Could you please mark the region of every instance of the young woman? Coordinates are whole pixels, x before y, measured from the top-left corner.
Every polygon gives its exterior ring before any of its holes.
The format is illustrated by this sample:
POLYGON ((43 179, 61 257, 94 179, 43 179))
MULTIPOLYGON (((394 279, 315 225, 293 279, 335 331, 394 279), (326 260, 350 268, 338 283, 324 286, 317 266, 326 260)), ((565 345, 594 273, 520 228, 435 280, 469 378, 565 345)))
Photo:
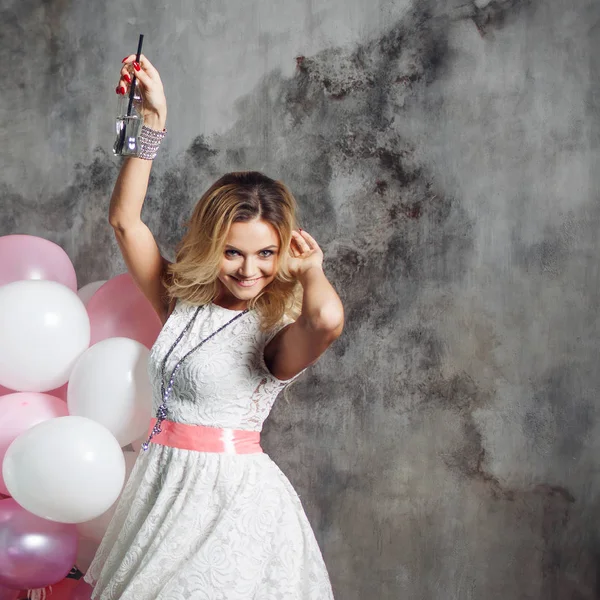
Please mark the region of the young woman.
POLYGON ((126 57, 117 93, 127 93, 132 64, 145 100, 142 158, 125 158, 111 201, 110 220, 130 273, 165 324, 150 354, 149 371, 154 387, 155 419, 111 523, 85 579, 94 586, 95 600, 325 600, 333 598, 326 567, 298 496, 283 473, 260 448, 260 430, 278 394, 325 351, 343 330, 343 307, 322 269, 323 254, 314 238, 295 227, 295 199, 283 184, 256 172, 229 173, 213 184, 197 203, 174 263, 170 264, 160 255, 155 239, 140 217, 151 166, 166 120, 166 102, 159 74, 147 58, 126 57))

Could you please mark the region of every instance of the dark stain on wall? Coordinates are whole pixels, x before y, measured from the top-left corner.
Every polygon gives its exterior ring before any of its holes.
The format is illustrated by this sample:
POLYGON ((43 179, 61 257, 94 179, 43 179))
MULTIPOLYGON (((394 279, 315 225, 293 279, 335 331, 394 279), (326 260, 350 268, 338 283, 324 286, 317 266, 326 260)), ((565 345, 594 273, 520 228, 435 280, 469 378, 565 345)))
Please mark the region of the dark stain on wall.
POLYGON ((570 364, 560 367, 556 366, 548 373, 546 379, 536 384, 536 392, 531 409, 526 415, 524 423, 526 431, 536 449, 555 461, 565 457, 573 464, 578 464, 582 451, 588 443, 588 436, 594 429, 595 391, 583 389, 579 364, 570 364))
POLYGON ((66 250, 76 269, 80 286, 88 282, 106 278, 115 273, 115 268, 123 268, 122 260, 115 262, 118 253, 108 221, 108 202, 117 174, 117 164, 103 149, 97 148, 91 164, 76 164, 74 181, 62 191, 40 202, 37 198, 31 199, 25 198, 15 190, 10 190, 6 186, 0 192, 3 216, 0 222, 0 236, 14 233, 39 235, 58 244, 66 250))

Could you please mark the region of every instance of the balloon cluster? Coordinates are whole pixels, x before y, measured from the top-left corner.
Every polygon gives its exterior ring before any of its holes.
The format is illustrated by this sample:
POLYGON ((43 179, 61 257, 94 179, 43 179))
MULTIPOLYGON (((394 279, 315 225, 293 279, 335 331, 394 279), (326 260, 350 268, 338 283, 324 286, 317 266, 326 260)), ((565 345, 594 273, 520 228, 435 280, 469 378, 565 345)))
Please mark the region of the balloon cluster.
POLYGON ((75 270, 66 253, 56 244, 38 237, 23 235, 0 236, 0 469, 0 600, 15 600, 20 590, 53 586, 51 600, 85 600, 92 590, 84 581, 71 587, 66 578, 74 565, 85 572, 113 514, 126 477, 131 471, 151 417, 151 390, 146 368, 149 350, 160 330, 160 322, 151 306, 127 274, 89 284, 78 290, 75 270))

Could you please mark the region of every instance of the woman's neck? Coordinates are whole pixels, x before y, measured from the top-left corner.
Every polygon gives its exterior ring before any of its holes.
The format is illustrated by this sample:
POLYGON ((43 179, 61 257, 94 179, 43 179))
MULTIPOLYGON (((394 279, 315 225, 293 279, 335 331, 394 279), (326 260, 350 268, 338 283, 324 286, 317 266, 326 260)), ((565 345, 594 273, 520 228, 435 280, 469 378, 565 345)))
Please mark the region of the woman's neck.
POLYGON ((248 301, 242 300, 230 294, 224 294, 222 291, 212 303, 216 305, 226 309, 233 310, 245 310, 248 306, 248 301))

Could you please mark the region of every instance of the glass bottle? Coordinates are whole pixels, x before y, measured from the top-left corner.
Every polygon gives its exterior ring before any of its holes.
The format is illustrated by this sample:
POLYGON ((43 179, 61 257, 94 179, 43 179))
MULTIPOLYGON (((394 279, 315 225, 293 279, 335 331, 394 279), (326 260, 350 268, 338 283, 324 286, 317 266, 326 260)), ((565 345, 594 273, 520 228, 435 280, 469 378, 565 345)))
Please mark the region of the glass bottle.
POLYGON ((118 156, 137 156, 139 152, 139 137, 143 123, 143 100, 139 84, 132 71, 129 75, 132 79, 131 87, 127 94, 123 95, 119 95, 118 104, 118 113, 116 119, 116 137, 113 149, 114 154, 118 156), (133 88, 133 94, 129 93, 133 88))

